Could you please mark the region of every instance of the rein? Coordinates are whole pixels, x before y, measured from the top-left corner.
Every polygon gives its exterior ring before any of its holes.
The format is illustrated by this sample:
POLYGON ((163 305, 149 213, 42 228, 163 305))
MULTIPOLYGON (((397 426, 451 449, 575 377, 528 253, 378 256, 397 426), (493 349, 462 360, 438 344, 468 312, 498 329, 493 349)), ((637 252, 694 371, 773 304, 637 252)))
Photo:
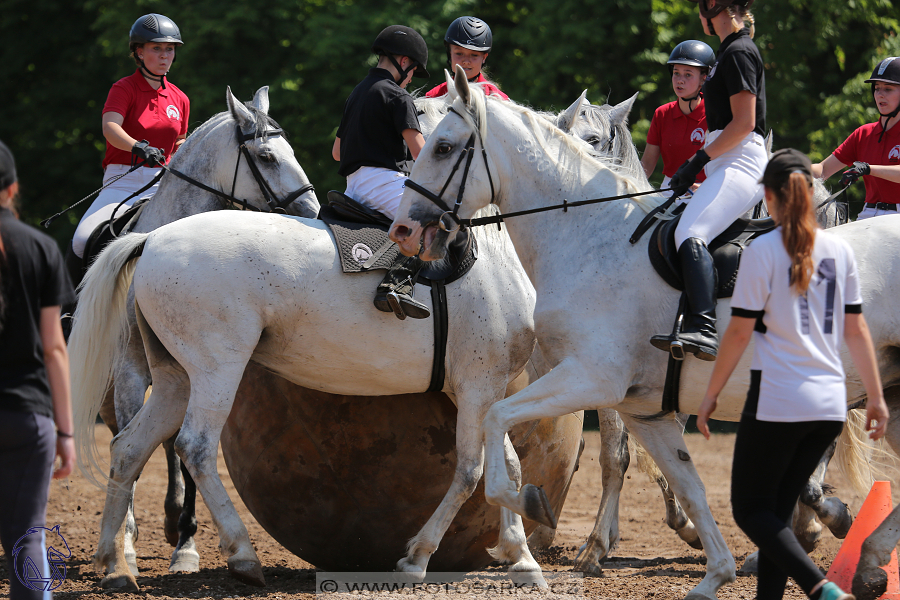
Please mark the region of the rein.
MULTIPOLYGON (((567 213, 567 208, 631 198, 670 191, 672 188, 658 189, 615 196, 570 202, 566 200, 561 204, 478 218, 461 219, 457 214, 461 204, 470 167, 475 150, 475 142, 476 132, 473 131, 439 194, 435 194, 426 188, 410 179, 407 180, 405 185, 431 201, 439 207, 445 210, 438 219, 438 227, 444 232, 453 233, 462 226, 472 227, 493 224, 497 224, 499 228, 504 219, 560 209, 567 213), (464 158, 466 161, 457 198, 452 211, 442 197, 464 158)), ((482 153, 491 188, 491 203, 494 203, 495 192, 485 149, 482 145, 482 153)), ((462 118, 451 106, 449 110, 462 118)))
MULTIPOLYGON (((129 200, 146 190, 159 181, 164 172, 168 172, 194 186, 225 199, 236 205, 242 206, 242 210, 262 212, 262 209, 252 206, 244 199, 238 199, 234 195, 239 167, 242 156, 245 158, 269 208, 268 212, 285 214, 284 208, 305 193, 314 190, 314 186, 310 183, 292 192, 280 201, 263 176, 246 145, 248 141, 263 137, 277 137, 283 135, 283 129, 276 129, 260 132, 256 130, 246 134, 241 131, 240 126, 236 124, 237 140, 239 144, 238 155, 233 178, 231 194, 229 194, 211 187, 167 165, 160 165, 162 171, 151 183, 124 199, 113 211, 113 218, 120 207, 129 200)), ((111 184, 139 168, 143 168, 144 162, 133 167, 127 172, 113 179, 103 186, 64 210, 40 222, 46 229, 56 219, 79 205, 86 200, 94 196, 111 184)))

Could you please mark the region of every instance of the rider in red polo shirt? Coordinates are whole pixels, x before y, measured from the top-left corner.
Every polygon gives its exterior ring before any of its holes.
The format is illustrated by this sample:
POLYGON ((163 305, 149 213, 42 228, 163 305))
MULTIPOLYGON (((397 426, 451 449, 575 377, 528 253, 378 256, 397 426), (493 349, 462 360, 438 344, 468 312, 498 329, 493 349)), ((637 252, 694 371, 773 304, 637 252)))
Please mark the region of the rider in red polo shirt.
MULTIPOLYGON (((715 62, 715 52, 702 41, 688 40, 677 45, 670 55, 668 62, 673 88, 678 100, 659 106, 654 113, 647 139, 647 143, 642 159, 642 165, 648 178, 655 170, 659 158, 662 154, 664 179, 661 187, 666 188, 671 178, 682 164, 692 158, 705 142, 707 131, 705 108, 701 92, 701 87, 710 69, 715 62)), ((697 178, 697 185, 706 179, 702 171, 697 178)))
POLYGON ((833 153, 820 163, 813 165, 813 176, 826 179, 838 171, 852 165, 842 176, 839 184, 843 187, 862 177, 866 189, 865 205, 856 220, 887 214, 897 214, 900 201, 900 127, 896 127, 900 112, 900 57, 888 57, 879 63, 866 83, 872 83, 872 92, 880 117, 877 122, 864 125, 853 132, 833 153))
MULTIPOLYGON (((508 96, 501 91, 496 85, 488 81, 482 73, 482 69, 492 47, 492 33, 489 26, 482 20, 474 17, 464 16, 454 20, 449 27, 445 35, 444 41, 451 73, 453 73, 456 65, 462 66, 470 83, 480 83, 485 94, 497 96, 504 100, 509 100, 508 96)), ((427 92, 425 97, 434 98, 447 94, 447 83, 444 82, 427 92)))
MULTIPOLYGON (((175 59, 175 48, 183 44, 179 29, 171 19, 159 14, 148 14, 139 18, 130 29, 130 49, 138 68, 135 73, 116 82, 110 91, 102 113, 102 130, 107 143, 103 164, 105 185, 120 176, 112 185, 103 189, 83 217, 76 230, 66 262, 75 284, 81 279, 86 243, 96 227, 108 220, 118 205, 128 197, 153 181, 187 135, 190 106, 188 97, 165 77, 175 59), (132 173, 127 172, 135 165, 143 165, 132 173)), ((138 196, 151 197, 159 186, 154 184, 138 196)), ((140 198, 135 196, 125 203, 128 207, 140 198)), ((124 206, 116 214, 124 212, 124 206)))

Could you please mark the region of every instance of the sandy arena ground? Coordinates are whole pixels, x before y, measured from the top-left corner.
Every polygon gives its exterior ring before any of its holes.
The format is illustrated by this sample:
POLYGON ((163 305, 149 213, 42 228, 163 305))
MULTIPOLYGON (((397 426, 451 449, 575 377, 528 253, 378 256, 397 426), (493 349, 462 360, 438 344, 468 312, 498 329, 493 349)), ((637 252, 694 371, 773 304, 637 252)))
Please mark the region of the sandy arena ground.
MULTIPOLYGON (((267 598, 273 600, 311 599, 315 593, 315 567, 291 554, 267 535, 245 508, 232 485, 220 452, 219 472, 248 529, 263 565, 268 587, 256 588, 238 582, 228 575, 226 564, 217 549, 218 539, 205 505, 198 505, 199 530, 196 540, 201 557, 201 572, 194 574, 169 574, 168 569, 171 547, 166 543, 162 529, 162 509, 166 478, 164 456, 160 448, 154 455, 140 479, 136 501, 136 516, 140 529, 138 552, 140 593, 118 595, 122 600, 181 598, 267 598)), ((594 599, 637 599, 672 600, 681 598, 703 578, 706 559, 702 552, 690 548, 665 526, 662 498, 658 488, 633 468, 625 484, 620 510, 621 542, 604 566, 604 575, 584 579, 584 596, 594 599)), ((55 593, 58 600, 84 600, 109 599, 112 595, 99 589, 100 576, 92 570, 91 557, 96 547, 104 494, 78 473, 66 482, 53 481, 48 514, 48 526, 59 525, 74 554, 67 562, 67 579, 55 593)), ((593 526, 601 487, 598 461, 599 435, 595 432, 585 433, 587 445, 560 518, 559 531, 553 546, 538 559, 547 571, 569 571, 576 553, 593 526)), ((709 504, 739 567, 755 548, 732 521, 729 503, 730 464, 734 434, 718 434, 709 443, 697 434, 687 435, 687 445, 706 486, 709 504)), ((738 573, 737 581, 722 588, 717 596, 724 600, 752 599, 755 594, 755 576, 738 573)), ((841 544, 826 531, 823 542, 812 556, 817 564, 826 571, 841 544)), ((838 475, 827 478, 855 514, 863 499, 855 495, 838 475)), ((4 563, 0 567, 0 596, 9 597, 9 576, 4 563)), ((104 427, 98 426, 98 441, 104 450, 111 436, 104 427)), ((799 588, 791 583, 784 598, 806 598, 799 588)))

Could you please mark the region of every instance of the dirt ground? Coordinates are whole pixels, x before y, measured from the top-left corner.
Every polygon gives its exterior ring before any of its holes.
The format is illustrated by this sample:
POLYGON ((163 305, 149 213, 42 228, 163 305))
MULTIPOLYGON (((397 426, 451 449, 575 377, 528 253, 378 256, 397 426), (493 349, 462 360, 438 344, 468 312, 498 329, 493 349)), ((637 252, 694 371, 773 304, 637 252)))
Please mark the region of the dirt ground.
MULTIPOLYGON (((263 565, 267 588, 254 588, 231 579, 217 547, 218 539, 205 505, 198 506, 199 531, 196 540, 201 557, 201 572, 194 574, 169 574, 168 569, 171 547, 166 543, 162 529, 162 508, 166 478, 164 456, 160 448, 153 456, 138 485, 136 516, 141 532, 137 546, 140 593, 119 595, 123 600, 181 598, 267 598, 273 600, 310 599, 315 594, 316 568, 291 554, 268 536, 244 507, 231 484, 220 452, 219 472, 246 525, 263 565)), ((604 576, 584 578, 584 596, 594 599, 642 599, 667 600, 681 598, 700 581, 705 571, 704 553, 689 548, 665 526, 661 492, 646 476, 633 469, 629 472, 620 506, 621 543, 604 565, 604 576)), ((58 524, 74 555, 67 562, 67 579, 55 592, 59 600, 84 600, 107 599, 112 595, 99 589, 100 576, 92 569, 91 558, 96 546, 104 495, 78 473, 66 482, 53 481, 47 520, 49 528, 58 524)), ((553 546, 538 559, 547 571, 568 571, 579 547, 592 528, 602 485, 598 462, 599 436, 595 431, 585 433, 587 445, 559 521, 559 530, 553 546)), ((730 464, 734 434, 718 434, 709 442, 697 434, 687 435, 687 445, 706 486, 709 504, 739 567, 755 548, 732 521, 729 503, 730 464)), ((738 573, 737 581, 720 589, 718 597, 724 600, 751 599, 755 594, 755 576, 738 573)), ((826 532, 823 542, 812 556, 816 563, 826 571, 841 544, 826 532)), ((855 514, 862 502, 836 474, 827 478, 855 514)), ((0 596, 8 597, 9 582, 4 560, 0 570, 0 596)), ((785 598, 806 598, 799 588, 790 583, 785 598)), ((103 449, 110 437, 104 428, 98 425, 98 440, 103 449)), ((503 572, 499 566, 488 569, 503 572)))

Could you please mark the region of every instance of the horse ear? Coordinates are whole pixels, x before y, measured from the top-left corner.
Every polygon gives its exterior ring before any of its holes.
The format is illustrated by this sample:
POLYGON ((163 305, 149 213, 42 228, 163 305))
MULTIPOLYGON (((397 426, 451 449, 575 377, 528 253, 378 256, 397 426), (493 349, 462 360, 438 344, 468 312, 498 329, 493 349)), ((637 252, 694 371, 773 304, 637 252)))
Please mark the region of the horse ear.
POLYGON ((263 86, 257 90, 252 101, 252 105, 262 113, 267 115, 270 105, 268 96, 269 86, 263 86))
POLYGON ((774 140, 773 130, 770 130, 765 140, 765 146, 768 156, 772 156, 772 151, 774 140))
POLYGON ((230 112, 234 118, 244 130, 251 130, 255 125, 255 120, 252 114, 247 107, 236 98, 231 91, 230 86, 227 86, 226 101, 230 112))
POLYGON ((610 123, 615 126, 620 124, 624 126, 627 125, 629 113, 637 97, 638 93, 635 93, 633 96, 617 105, 613 107, 609 114, 610 123))
POLYGON ((569 132, 570 129, 580 113, 582 107, 586 100, 587 89, 585 89, 577 100, 573 103, 557 117, 557 127, 565 132, 569 132))
POLYGON ((447 92, 452 102, 458 96, 453 77, 450 72, 445 69, 444 72, 447 85, 447 92))
POLYGON ((467 79, 464 71, 460 65, 456 65, 455 70, 455 76, 454 81, 456 90, 459 96, 468 107, 471 98, 471 94, 467 79))

